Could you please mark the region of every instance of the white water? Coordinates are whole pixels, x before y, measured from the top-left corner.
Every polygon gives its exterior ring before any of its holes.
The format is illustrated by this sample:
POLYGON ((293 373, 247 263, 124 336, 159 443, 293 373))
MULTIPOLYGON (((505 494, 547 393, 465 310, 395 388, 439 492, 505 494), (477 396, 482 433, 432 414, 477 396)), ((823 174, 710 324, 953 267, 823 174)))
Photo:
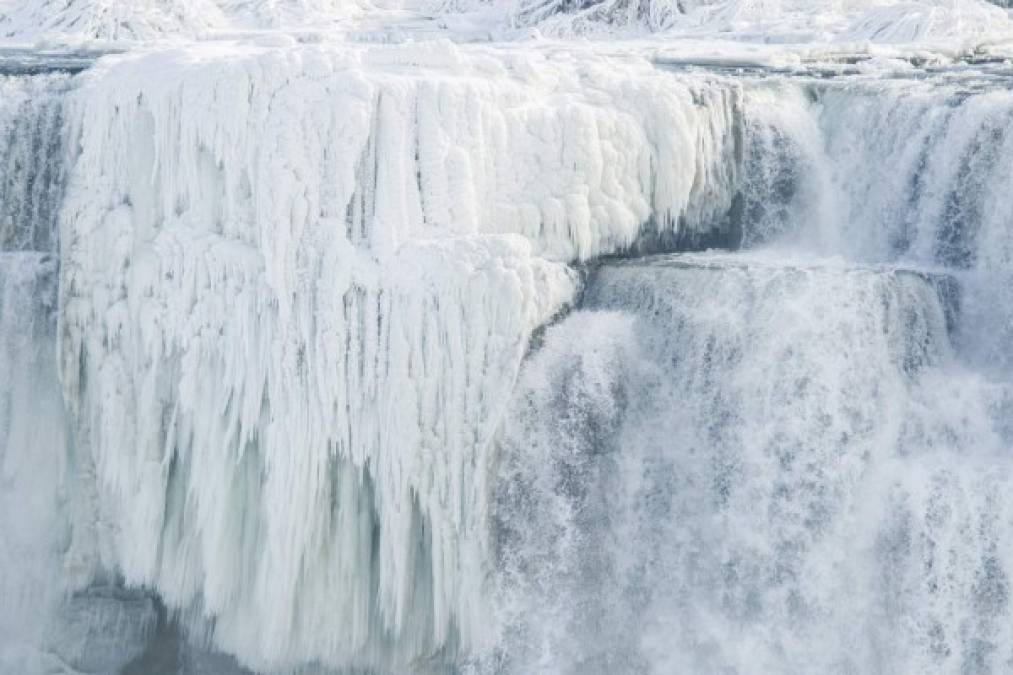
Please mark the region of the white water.
POLYGON ((665 259, 606 266, 592 276, 581 310, 551 329, 522 375, 514 415, 506 426, 499 492, 504 602, 517 635, 506 643, 515 672, 984 672, 1011 657, 1008 612, 1011 464, 1001 427, 1009 405, 1007 390, 959 367, 952 353, 936 281, 911 272, 843 267, 791 266, 739 257, 665 259))
POLYGON ((0 163, 4 175, 0 190, 0 412, 0 673, 114 672, 143 651, 154 616, 152 599, 120 589, 94 567, 94 528, 89 457, 75 453, 57 373, 57 267, 56 218, 64 183, 62 99, 70 85, 66 75, 42 75, 34 77, 0 77, 0 163))
POLYGON ((2 182, 4 212, 0 224, 0 373, 0 474, 3 488, 0 492, 0 534, 4 543, 0 552, 0 664, 6 672, 31 659, 30 646, 43 641, 46 617, 60 594, 52 585, 59 577, 59 552, 66 533, 61 531, 60 509, 62 477, 66 474, 67 446, 60 391, 55 371, 55 330, 56 266, 51 239, 54 223, 52 212, 60 164, 44 146, 51 133, 60 129, 58 94, 64 79, 57 77, 26 81, 4 77, 0 85, 3 95, 2 119, 4 174, 11 177, 2 182), (19 180, 21 172, 36 180, 19 180))

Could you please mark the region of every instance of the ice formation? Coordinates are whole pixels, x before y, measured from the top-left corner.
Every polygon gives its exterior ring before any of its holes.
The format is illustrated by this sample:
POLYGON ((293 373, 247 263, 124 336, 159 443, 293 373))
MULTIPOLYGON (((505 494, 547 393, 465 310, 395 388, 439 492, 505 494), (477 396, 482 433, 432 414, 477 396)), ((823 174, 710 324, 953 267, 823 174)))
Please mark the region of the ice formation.
POLYGON ((76 156, 62 217, 62 378, 97 469, 102 519, 109 529, 104 563, 122 571, 127 584, 155 587, 167 604, 213 619, 216 644, 258 667, 287 667, 313 661, 336 665, 433 658, 447 645, 481 646, 486 549, 487 475, 490 448, 530 333, 572 298, 575 279, 564 263, 621 249, 656 212, 659 228, 701 220, 705 202, 723 205, 715 189, 726 183, 735 88, 676 85, 647 109, 615 110, 625 91, 668 77, 649 73, 641 83, 594 73, 611 105, 583 93, 573 76, 558 81, 521 62, 518 74, 447 45, 424 49, 361 49, 357 54, 316 48, 194 60, 189 52, 125 58, 90 72, 67 104, 76 156), (152 81, 146 63, 175 64, 152 81), (671 135, 663 144, 652 142, 647 132, 671 135), (276 133, 274 145, 252 141, 276 133))
POLYGON ((102 57, 83 74, 51 73, 19 53, 1 55, 0 132, 0 671, 183 672, 247 668, 260 672, 994 672, 1013 659, 1009 620, 1013 343, 1013 200, 1013 95, 1002 59, 1011 56, 1008 12, 976 0, 773 2, 452 3, 377 7, 320 0, 0 4, 0 23, 10 38, 173 42, 102 57), (636 34, 638 40, 548 41, 536 33, 636 34), (520 38, 496 45, 452 43, 467 20, 468 34, 520 38), (754 43, 821 41, 788 48, 754 43))

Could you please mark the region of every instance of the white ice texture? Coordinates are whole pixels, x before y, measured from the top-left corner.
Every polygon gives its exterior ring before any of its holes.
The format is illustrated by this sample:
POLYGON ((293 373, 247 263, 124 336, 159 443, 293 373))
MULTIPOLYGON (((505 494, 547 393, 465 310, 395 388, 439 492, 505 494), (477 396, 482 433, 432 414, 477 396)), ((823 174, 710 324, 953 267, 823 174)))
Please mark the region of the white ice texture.
POLYGON ((655 212, 664 228, 698 212, 727 175, 733 90, 661 85, 669 76, 645 69, 641 80, 595 71, 598 90, 583 91, 578 73, 545 76, 531 63, 512 74, 501 64, 444 45, 422 49, 300 50, 194 60, 188 51, 122 58, 87 74, 66 105, 75 157, 64 206, 61 248, 61 367, 65 391, 98 474, 100 562, 121 572, 127 585, 153 587, 167 604, 213 621, 215 644, 259 668, 280 668, 316 661, 331 665, 387 663, 398 669, 456 646, 467 652, 491 640, 482 584, 489 573, 487 515, 492 444, 531 332, 572 299, 576 278, 564 263, 620 249, 655 212))
MULTIPOLYGON (((304 44, 278 38, 205 42, 107 56, 82 75, 11 75, 0 83, 0 668, 14 672, 112 672, 140 658, 167 613, 193 643, 227 653, 257 672, 362 668, 377 672, 988 672, 1013 659, 1009 594, 1013 344, 1013 94, 996 71, 869 60, 847 70, 778 69, 712 70, 607 43, 455 45, 445 39, 385 46, 356 40, 304 44), (645 258, 652 251, 743 246, 745 253, 645 258)), ((135 16, 133 3, 83 4, 76 19, 18 4, 24 24, 59 30, 89 22, 91 37, 138 39, 234 20, 290 22, 289 4, 151 5, 135 16)), ((968 1, 910 4, 898 17, 980 15, 1006 20, 1003 10, 968 1)), ((949 34, 949 19, 927 33, 911 18, 889 40, 918 40, 949 34)), ((761 6, 698 5, 709 16, 764 16, 761 6)))

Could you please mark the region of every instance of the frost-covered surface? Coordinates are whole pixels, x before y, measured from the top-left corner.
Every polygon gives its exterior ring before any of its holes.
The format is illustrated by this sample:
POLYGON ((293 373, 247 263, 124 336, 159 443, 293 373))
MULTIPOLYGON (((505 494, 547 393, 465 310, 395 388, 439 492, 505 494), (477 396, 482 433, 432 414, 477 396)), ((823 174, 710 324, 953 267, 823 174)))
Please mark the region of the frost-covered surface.
POLYGON ((324 27, 340 20, 356 16, 364 3, 353 0, 215 0, 232 24, 238 27, 255 28, 276 28, 290 26, 312 26, 324 27))

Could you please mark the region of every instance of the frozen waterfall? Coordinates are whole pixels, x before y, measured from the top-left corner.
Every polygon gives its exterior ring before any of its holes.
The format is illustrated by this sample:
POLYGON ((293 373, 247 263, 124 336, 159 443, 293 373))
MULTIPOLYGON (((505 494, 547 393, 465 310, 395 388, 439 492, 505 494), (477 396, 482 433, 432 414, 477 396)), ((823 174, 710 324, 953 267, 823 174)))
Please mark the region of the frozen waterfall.
POLYGON ((881 60, 733 65, 625 55, 590 46, 518 49, 431 42, 400 44, 261 42, 192 44, 104 56, 80 74, 35 69, 0 80, 0 672, 523 673, 994 673, 1013 663, 1009 578, 1013 571, 1013 198, 1013 86, 1006 66, 980 61, 881 60))

